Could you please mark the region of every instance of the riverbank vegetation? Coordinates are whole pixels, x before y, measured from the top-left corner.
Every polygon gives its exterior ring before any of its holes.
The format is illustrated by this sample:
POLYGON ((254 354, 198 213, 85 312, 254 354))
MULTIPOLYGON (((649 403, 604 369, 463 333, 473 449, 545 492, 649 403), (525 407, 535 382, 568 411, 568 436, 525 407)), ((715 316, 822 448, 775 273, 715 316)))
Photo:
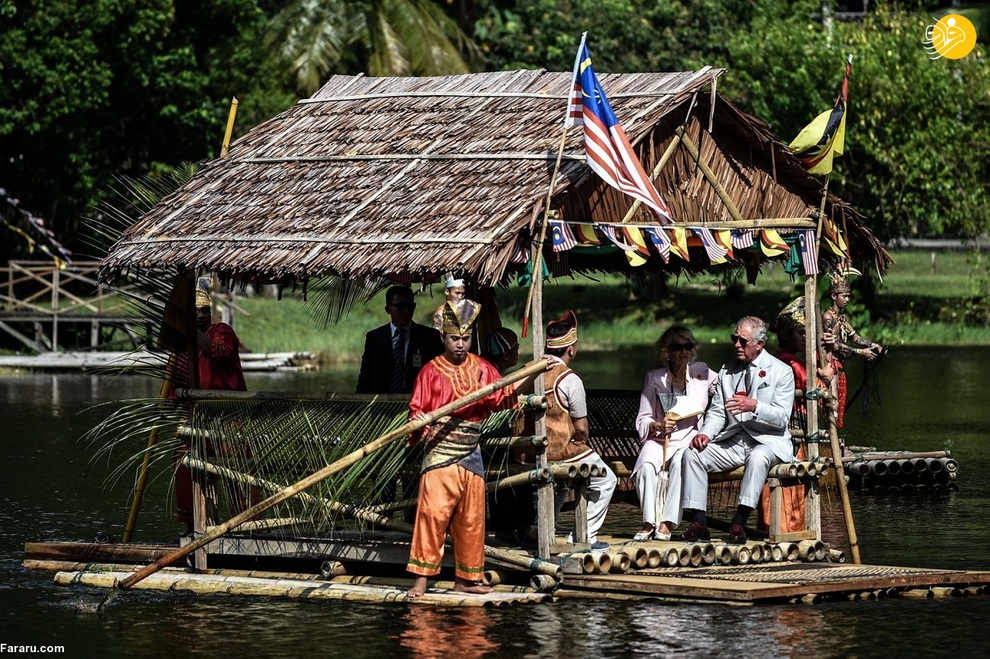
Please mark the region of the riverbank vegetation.
MULTIPOLYGON (((638 284, 619 277, 569 277, 550 280, 545 287, 545 313, 548 319, 573 308, 579 316, 583 349, 597 350, 619 349, 651 343, 667 325, 678 320, 690 325, 702 342, 724 342, 737 319, 749 313, 771 321, 790 299, 803 293, 803 285, 776 267, 762 272, 755 287, 747 285, 744 278, 707 276, 667 280, 662 288, 655 280, 638 284)), ((990 345, 990 330, 985 323, 973 324, 974 300, 978 298, 979 280, 971 277, 974 256, 966 252, 937 252, 934 261, 931 252, 903 251, 893 253, 897 262, 883 282, 856 294, 849 308, 854 326, 867 338, 892 345, 990 345)), ((237 305, 251 315, 237 315, 236 328, 246 345, 254 351, 307 350, 317 352, 325 362, 360 360, 365 332, 388 321, 382 295, 352 311, 337 325, 323 329, 316 305, 287 295, 280 302, 263 296, 237 299, 237 305)), ((519 331, 527 290, 514 284, 497 292, 502 324, 519 331)), ((442 300, 442 287, 437 285, 417 296, 416 320, 425 324, 442 300)))

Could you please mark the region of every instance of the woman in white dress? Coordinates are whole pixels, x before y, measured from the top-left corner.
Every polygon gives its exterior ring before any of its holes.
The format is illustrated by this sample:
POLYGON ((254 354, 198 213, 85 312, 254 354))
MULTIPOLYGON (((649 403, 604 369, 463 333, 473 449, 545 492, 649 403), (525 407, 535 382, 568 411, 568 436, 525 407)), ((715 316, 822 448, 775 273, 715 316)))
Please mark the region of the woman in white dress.
POLYGON ((701 420, 716 387, 717 373, 702 362, 695 362, 697 342, 686 325, 676 324, 665 331, 656 342, 661 367, 647 372, 644 379, 636 425, 642 445, 633 473, 643 515, 643 527, 633 536, 636 541, 667 540, 682 518, 680 457, 700 428, 701 420), (658 493, 665 463, 668 477, 663 511, 657 510, 658 493), (677 420, 666 415, 675 405, 686 417, 677 420), (669 434, 665 452, 664 439, 669 434))

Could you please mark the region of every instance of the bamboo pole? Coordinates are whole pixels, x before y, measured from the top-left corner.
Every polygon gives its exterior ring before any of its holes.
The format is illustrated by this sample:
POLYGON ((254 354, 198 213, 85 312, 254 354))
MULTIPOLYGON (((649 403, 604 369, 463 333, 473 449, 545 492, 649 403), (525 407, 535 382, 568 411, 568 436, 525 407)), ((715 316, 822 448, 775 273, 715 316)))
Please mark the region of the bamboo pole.
POLYGON ((231 103, 220 155, 222 157, 227 155, 234 125, 238 104, 236 97, 232 97, 231 103))
MULTIPOLYGON (((531 280, 526 302, 524 308, 524 313, 522 325, 522 337, 527 338, 530 314, 533 303, 537 280, 539 278, 542 285, 542 256, 547 227, 551 211, 550 206, 555 185, 558 174, 567 136, 568 129, 565 125, 562 133, 555 164, 548 189, 544 210, 544 217, 540 228, 539 239, 533 244, 532 269, 531 280)), ((543 391, 538 391, 538 395, 542 395, 543 391)), ((534 358, 536 354, 534 350, 534 358)))
POLYGON ((713 187, 716 193, 725 205, 730 215, 734 221, 742 223, 744 221, 739 211, 734 202, 719 182, 707 163, 703 161, 699 151, 690 138, 686 135, 683 127, 679 127, 675 132, 681 136, 682 143, 697 163, 704 176, 713 187))
POLYGON ((404 437, 469 404, 479 400, 508 385, 544 371, 548 365, 547 360, 540 360, 470 394, 441 407, 421 419, 411 421, 358 449, 263 501, 251 507, 184 546, 120 581, 119 588, 126 589, 150 575, 208 544, 243 523, 250 520, 261 513, 352 465, 386 445, 404 437))
MULTIPOLYGON (((819 350, 821 333, 821 315, 818 302, 817 278, 813 276, 806 276, 804 285, 806 332, 805 357, 807 374, 811 374, 809 381, 817 383, 817 369, 825 354, 819 350)), ((816 537, 821 537, 821 513, 819 488, 818 483, 812 483, 807 489, 805 500, 805 529, 814 532, 816 537)), ((809 438, 819 434, 819 400, 815 398, 806 398, 807 421, 806 433, 809 438)), ((805 442, 806 457, 813 462, 820 455, 818 442, 805 442)))
MULTIPOLYGON (((651 182, 657 177, 675 151, 681 140, 681 135, 676 133, 673 138, 650 175, 651 182)), ((622 219, 620 223, 626 223, 631 220, 642 205, 642 201, 637 198, 622 219)))
MULTIPOLYGON (((129 513, 122 539, 125 544, 130 541, 133 535, 147 483, 151 460, 151 453, 158 440, 160 426, 156 423, 151 430, 136 483, 129 513)), ((159 399, 165 399, 172 387, 172 380, 174 376, 177 360, 174 351, 169 357, 159 394, 159 399)))
MULTIPOLYGON (((306 492, 299 492, 292 495, 306 502, 318 505, 333 513, 348 515, 356 519, 394 530, 412 533, 412 524, 393 520, 370 511, 327 499, 316 497, 306 492)), ((183 464, 192 470, 205 472, 232 481, 255 486, 273 493, 279 493, 288 488, 283 485, 210 463, 187 455, 183 459, 183 464)), ((257 524, 249 521, 239 525, 242 529, 249 524, 257 524)), ((265 528, 263 523, 250 528, 265 528)), ((259 520, 260 524, 267 521, 259 520)))
POLYGON ((826 400, 826 415, 829 426, 829 439, 833 457, 833 467, 849 543, 852 563, 861 565, 861 560, 857 535, 844 471, 841 465, 841 450, 834 407, 835 402, 830 395, 826 400))

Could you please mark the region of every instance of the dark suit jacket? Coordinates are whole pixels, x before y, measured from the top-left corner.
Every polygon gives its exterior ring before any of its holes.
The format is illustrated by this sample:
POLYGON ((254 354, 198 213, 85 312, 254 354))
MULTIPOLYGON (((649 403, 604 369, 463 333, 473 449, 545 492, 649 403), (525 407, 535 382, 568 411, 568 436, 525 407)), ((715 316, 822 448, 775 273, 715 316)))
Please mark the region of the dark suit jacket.
MULTIPOLYGON (((390 393, 392 374, 392 340, 390 324, 386 324, 367 333, 364 351, 356 391, 358 393, 390 393)), ((422 366, 444 352, 442 336, 437 330, 412 322, 409 327, 409 345, 406 353, 404 393, 411 393, 415 378, 422 366)))

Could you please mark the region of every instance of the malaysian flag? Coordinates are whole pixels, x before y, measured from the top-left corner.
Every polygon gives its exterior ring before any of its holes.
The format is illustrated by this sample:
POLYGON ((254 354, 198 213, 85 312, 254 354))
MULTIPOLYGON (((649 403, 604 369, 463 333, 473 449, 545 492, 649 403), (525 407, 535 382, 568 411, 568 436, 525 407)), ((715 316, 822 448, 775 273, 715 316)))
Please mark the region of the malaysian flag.
POLYGON ((817 244, 816 243, 814 230, 806 229, 798 232, 798 243, 800 247, 801 259, 805 275, 817 275, 819 271, 818 264, 817 244))
POLYGON ((621 241, 616 233, 613 225, 601 224, 595 223, 595 228, 608 238, 611 242, 625 252, 635 251, 635 248, 621 241))
POLYGON ((550 221, 550 225, 552 229, 552 248, 554 252, 566 251, 571 249, 576 246, 577 242, 572 231, 568 225, 562 222, 556 221, 550 221))
POLYGON ((514 248, 513 253, 510 258, 511 263, 526 264, 530 259, 530 248, 526 245, 522 239, 518 239, 514 248))
POLYGON ((752 247, 753 243, 753 230, 731 230, 731 243, 734 249, 746 249, 752 247))
POLYGON ((700 239, 705 249, 711 264, 724 263, 727 259, 728 250, 719 242, 709 229, 703 228, 694 228, 693 231, 700 239))
POLYGON ((582 37, 575 61, 566 127, 583 125, 587 163, 605 182, 646 204, 663 224, 672 222, 670 209, 660 197, 652 182, 645 172, 614 112, 595 74, 587 47, 585 33, 582 37), (578 105, 583 109, 577 113, 578 105))
POLYGON ((647 236, 654 245, 664 262, 668 264, 671 250, 671 241, 663 229, 650 227, 643 229, 643 233, 647 236))

